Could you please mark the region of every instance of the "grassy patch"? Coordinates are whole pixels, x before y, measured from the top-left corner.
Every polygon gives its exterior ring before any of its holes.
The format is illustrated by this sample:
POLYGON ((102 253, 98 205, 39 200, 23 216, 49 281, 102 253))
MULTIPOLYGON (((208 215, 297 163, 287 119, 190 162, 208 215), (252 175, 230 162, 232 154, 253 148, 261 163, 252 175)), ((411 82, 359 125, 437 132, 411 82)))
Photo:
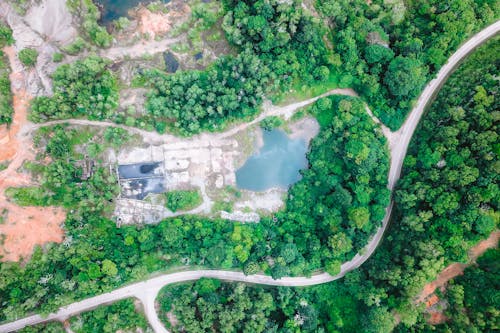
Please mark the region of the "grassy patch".
POLYGON ((233 202, 223 201, 215 201, 212 207, 212 212, 222 212, 220 211, 232 212, 233 210, 233 202))
POLYGON ((25 206, 48 206, 48 198, 45 191, 40 187, 28 187, 14 188, 10 187, 5 192, 6 196, 13 199, 18 205, 25 206))
POLYGON ((198 190, 174 190, 176 191, 171 191, 165 194, 167 202, 166 203, 166 207, 172 211, 175 212, 179 210, 184 211, 192 209, 198 206, 202 203, 202 198, 198 190))
POLYGON ((288 104, 297 101, 305 100, 322 94, 328 91, 340 87, 341 77, 338 73, 331 72, 326 80, 317 81, 313 81, 305 83, 300 80, 296 80, 293 84, 290 90, 284 92, 280 92, 273 96, 271 96, 271 99, 274 104, 288 104))

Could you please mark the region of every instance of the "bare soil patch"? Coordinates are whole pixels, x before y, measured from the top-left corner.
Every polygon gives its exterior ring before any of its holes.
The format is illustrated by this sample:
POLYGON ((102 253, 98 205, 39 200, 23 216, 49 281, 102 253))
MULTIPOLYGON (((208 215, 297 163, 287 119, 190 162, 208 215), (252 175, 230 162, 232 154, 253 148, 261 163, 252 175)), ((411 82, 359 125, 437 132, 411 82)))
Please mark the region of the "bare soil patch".
MULTIPOLYGON (((31 98, 26 92, 24 88, 16 89, 14 82, 23 81, 23 76, 21 73, 13 71, 10 75, 10 81, 12 82, 13 92, 13 105, 14 113, 12 122, 8 128, 4 125, 0 127, 0 138, 2 141, 2 148, 0 151, 0 162, 4 162, 10 160, 15 157, 16 161, 22 159, 23 153, 26 153, 27 149, 21 149, 22 145, 17 136, 21 128, 27 121, 27 107, 31 98)), ((13 47, 6 47, 2 49, 8 57, 11 64, 13 63, 15 56, 15 51, 13 47)), ((14 164, 15 169, 21 165, 21 164, 14 161, 10 164, 14 164)))
POLYGON ((188 18, 191 10, 187 4, 177 1, 175 6, 171 6, 171 9, 167 13, 157 12, 152 12, 144 6, 138 9, 135 15, 138 21, 138 31, 142 34, 147 34, 153 38, 158 35, 164 34, 170 31, 174 24, 178 22, 180 18, 188 18))
POLYGON ((447 320, 447 318, 442 312, 438 311, 430 311, 429 313, 430 317, 428 318, 428 322, 433 325, 437 325, 443 323, 447 320))
POLYGON ((311 117, 306 117, 290 125, 289 129, 291 132, 288 136, 293 139, 300 138, 305 140, 308 145, 313 138, 317 136, 320 130, 320 126, 318 122, 315 118, 311 117))
POLYGON ((53 207, 21 207, 4 201, 0 206, 0 211, 7 210, 6 217, 3 225, 0 225, 0 234, 5 235, 0 250, 1 261, 17 261, 28 258, 36 245, 42 245, 48 242, 62 242, 64 233, 60 226, 60 221, 64 220, 65 214, 62 209, 53 207))
MULTIPOLYGON (((0 172, 0 212, 3 218, 3 224, 0 224, 0 232, 2 240, 0 244, 0 261, 16 261, 28 258, 32 252, 35 245, 42 245, 48 242, 62 242, 64 233, 60 226, 65 219, 65 213, 61 208, 49 207, 21 207, 6 199, 5 190, 10 187, 28 186, 32 183, 30 175, 17 172, 25 160, 32 160, 35 156, 31 140, 27 137, 21 135, 23 128, 31 126, 27 119, 27 111, 31 97, 24 88, 25 79, 22 72, 13 71, 10 76, 13 89, 13 106, 14 112, 13 121, 9 128, 0 129, 7 138, 0 151, 0 162, 10 161, 7 168, 0 172)), ((11 65, 16 53, 11 46, 3 50, 8 55, 11 65)))

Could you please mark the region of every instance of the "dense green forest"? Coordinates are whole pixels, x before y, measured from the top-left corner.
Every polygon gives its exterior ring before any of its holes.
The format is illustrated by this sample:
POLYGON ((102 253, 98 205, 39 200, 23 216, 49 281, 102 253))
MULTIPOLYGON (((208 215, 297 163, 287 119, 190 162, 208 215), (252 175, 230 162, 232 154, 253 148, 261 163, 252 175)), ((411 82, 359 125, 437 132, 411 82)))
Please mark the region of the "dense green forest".
POLYGON ((259 328, 252 327, 256 332, 272 328, 278 332, 292 332, 299 329, 303 332, 391 332, 396 325, 395 312, 401 320, 395 332, 430 332, 436 330, 446 332, 494 332, 498 327, 498 250, 488 252, 478 262, 479 266, 468 269, 465 275, 450 286, 446 296, 451 305, 447 313, 452 321, 434 328, 426 322, 421 310, 414 302, 425 283, 431 281, 450 262, 465 261, 468 248, 490 234, 498 225, 498 173, 494 167, 498 162, 498 85, 495 77, 500 65, 496 57, 499 51, 500 43, 497 39, 478 49, 450 78, 425 116, 412 142, 405 163, 402 179, 397 189, 395 217, 381 246, 364 265, 337 282, 308 288, 282 288, 242 286, 211 281, 166 287, 159 299, 162 306, 161 318, 166 322, 165 312, 172 309, 180 321, 176 326, 179 331, 184 325, 194 332, 210 331, 207 327, 243 331, 247 326, 246 315, 257 311, 247 299, 259 300, 268 316, 259 321, 259 328), (315 324, 302 326, 296 319, 300 317, 301 304, 311 305, 306 322, 315 324), (208 311, 215 306, 218 311, 208 311))
POLYGON ((226 13, 222 26, 230 43, 240 48, 240 54, 221 58, 205 70, 181 72, 171 75, 162 74, 157 71, 151 71, 143 74, 152 87, 147 106, 150 118, 149 122, 156 122, 156 130, 163 131, 167 128, 183 134, 193 134, 204 130, 215 131, 222 130, 227 123, 236 120, 255 116, 264 96, 268 93, 289 87, 293 80, 298 78, 305 83, 322 80, 329 76, 329 52, 320 37, 325 34, 318 23, 304 13, 298 0, 294 0, 286 4, 279 1, 222 1, 226 13))
POLYGON ((124 332, 136 332, 140 329, 142 333, 151 331, 143 314, 139 312, 132 299, 126 299, 124 300, 118 301, 110 305, 103 305, 91 311, 82 313, 70 319, 70 324, 71 330, 75 333, 91 333, 95 332, 104 333, 114 333, 119 331, 124 332))
POLYGON ((298 327, 305 332, 317 332, 318 324, 317 311, 313 304, 309 304, 298 289, 282 287, 278 288, 273 287, 269 288, 238 283, 228 283, 213 279, 207 279, 203 278, 195 282, 169 286, 162 289, 157 299, 160 304, 159 315, 161 320, 171 332, 190 332, 194 333, 207 332, 246 332, 250 333, 269 332, 297 332, 298 327), (167 317, 176 318, 177 323, 174 327, 167 317))
MULTIPOLYGON (((7 124, 11 123, 13 111, 12 106, 12 99, 11 86, 9 78, 10 68, 7 57, 0 49, 0 124, 7 124)), ((5 46, 10 45, 14 42, 10 28, 4 25, 0 21, 0 48, 3 48, 5 46)))
POLYGON ((116 80, 108 68, 109 62, 101 58, 91 56, 83 60, 79 60, 71 64, 66 64, 58 67, 52 76, 54 93, 52 97, 43 96, 34 98, 31 105, 30 120, 37 122, 42 122, 53 119, 65 119, 77 117, 87 117, 93 120, 100 120, 113 118, 115 109, 118 105, 118 100, 119 96, 116 80))
MULTIPOLYGON (((446 264, 455 261, 466 261, 467 249, 498 227, 498 173, 494 167, 498 162, 498 85, 495 78, 500 64, 496 56, 500 50, 500 42, 498 38, 477 50, 448 80, 422 122, 413 139, 405 162, 402 179, 397 188, 395 217, 381 246, 364 265, 337 282, 310 288, 292 288, 290 303, 282 304, 281 288, 242 288, 247 296, 265 300, 269 320, 261 325, 277 326, 279 332, 287 332, 290 324, 304 332, 326 331, 331 332, 391 332, 396 324, 394 310, 398 315, 402 323, 396 328, 396 332, 420 332, 433 330, 413 302, 425 283, 433 280, 446 264), (314 305, 310 313, 316 326, 299 326, 294 320, 301 303, 314 305), (291 308, 287 316, 276 314, 291 308)), ((478 261, 479 266, 469 269, 463 278, 457 278, 459 287, 453 284, 447 294, 451 307, 447 313, 453 321, 438 328, 440 332, 492 332, 498 328, 498 250, 487 254, 478 261)), ((233 328, 246 323, 230 321, 254 310, 246 307, 244 298, 229 298, 235 291, 237 284, 229 285, 213 283, 218 288, 207 294, 199 293, 203 286, 187 285, 166 288, 160 299, 164 311, 168 311, 173 303, 175 312, 182 320, 180 325, 189 325, 193 332, 204 332, 198 325, 233 328), (192 310, 202 306, 208 317, 192 316, 192 310), (215 313, 206 311, 207 301, 220 309, 215 313), (178 295, 183 301, 172 301, 172 295, 178 295)))
POLYGON ((458 0, 447 1, 437 0, 402 0, 390 1, 376 0, 372 1, 358 0, 317 0, 317 7, 331 29, 335 54, 339 57, 344 74, 343 83, 354 88, 365 99, 380 119, 392 129, 398 129, 411 109, 412 102, 420 93, 424 84, 432 77, 466 38, 497 18, 500 12, 500 3, 495 0, 488 1, 458 0))
POLYGON ((299 0, 284 4, 279 1, 228 1, 224 1, 226 13, 223 26, 228 41, 244 51, 234 59, 224 58, 204 72, 182 72, 172 76, 162 75, 156 71, 146 74, 154 88, 148 103, 148 110, 153 118, 162 122, 156 124, 159 131, 172 127, 184 134, 196 133, 202 130, 222 130, 226 122, 254 115, 263 95, 287 90, 296 83, 300 86, 316 85, 330 80, 331 74, 336 77, 337 84, 354 87, 369 103, 383 122, 393 129, 398 129, 424 85, 466 37, 493 20, 500 9, 498 2, 453 1, 449 3, 435 0, 424 1, 392 2, 374 1, 369 6, 365 0, 349 1, 318 0, 318 8, 327 27, 331 28, 333 50, 325 47, 325 26, 305 13, 299 0))
MULTIPOLYGON (((100 155, 93 138, 61 125, 41 130, 34 140, 39 148, 45 147, 37 162, 24 166, 36 175, 41 187, 10 190, 10 196, 20 204, 59 205, 67 209, 65 242, 35 249, 30 261, 23 263, 0 263, 0 320, 12 320, 33 311, 46 313, 68 303, 174 267, 193 265, 217 268, 241 268, 247 275, 261 271, 278 278, 287 275, 309 275, 320 268, 335 274, 342 263, 361 249, 379 225, 389 200, 387 186, 388 157, 385 139, 366 113, 361 99, 333 97, 321 99, 308 110, 321 124, 320 134, 313 140, 308 158, 310 167, 288 193, 286 209, 253 225, 192 216, 170 219, 154 226, 116 226, 109 213, 117 193, 116 179, 99 162, 91 179, 81 181, 82 148, 90 155, 100 155)), ((397 331, 428 330, 412 301, 425 283, 434 278, 447 262, 465 259, 466 249, 498 227, 498 80, 499 40, 479 49, 447 82, 423 121, 411 144, 397 191, 395 216, 383 244, 366 264, 337 283, 305 289, 252 289, 239 284, 229 285, 206 281, 177 289, 191 308, 212 300, 221 310, 230 308, 229 296, 242 301, 244 312, 257 310, 244 297, 267 300, 262 310, 273 316, 255 323, 295 331, 389 332, 395 326, 394 311, 402 319, 397 331)), ((305 15, 298 1, 286 5, 279 1, 226 1, 223 27, 230 42, 241 49, 240 55, 223 57, 204 71, 189 71, 169 76, 156 72, 143 73, 153 88, 148 101, 148 116, 142 120, 159 131, 173 130, 186 135, 205 130, 221 130, 227 121, 254 116, 264 95, 294 86, 299 81, 314 84, 338 75, 340 85, 354 85, 388 125, 397 128, 420 89, 464 38, 494 18, 499 8, 498 1, 409 1, 398 7, 396 2, 384 5, 375 0, 370 7, 363 1, 319 1, 318 7, 333 32, 327 35, 321 22, 305 15), (327 50, 323 36, 333 39, 333 50, 327 50)), ((117 82, 106 61, 92 57, 62 66, 54 73, 54 96, 34 99, 31 116, 32 121, 77 117, 123 121, 115 112, 118 100, 117 82)), ((240 325, 234 318, 242 314, 229 312, 227 319, 209 311, 214 320, 240 325)), ((107 141, 119 144, 124 133, 108 130, 107 141)), ((184 324, 193 317, 179 305, 184 324)), ((170 304, 163 299, 164 311, 170 304)))

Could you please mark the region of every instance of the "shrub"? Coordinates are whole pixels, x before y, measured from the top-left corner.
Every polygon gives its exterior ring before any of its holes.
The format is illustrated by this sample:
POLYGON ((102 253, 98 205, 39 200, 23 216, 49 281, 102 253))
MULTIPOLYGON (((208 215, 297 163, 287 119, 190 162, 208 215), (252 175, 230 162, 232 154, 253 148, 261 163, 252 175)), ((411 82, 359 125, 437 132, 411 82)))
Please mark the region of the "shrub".
POLYGON ((283 125, 283 121, 280 117, 274 116, 270 116, 265 118, 261 121, 260 126, 261 128, 267 131, 270 131, 275 128, 279 127, 283 125))
POLYGON ((174 212, 178 210, 189 210, 198 206, 201 204, 202 200, 200 193, 196 190, 186 190, 188 191, 181 190, 177 190, 166 193, 167 204, 166 202, 167 208, 174 212))
POLYGON ((4 46, 11 45, 14 43, 14 40, 12 36, 12 30, 8 27, 0 23, 0 48, 3 48, 4 46))
POLYGON ((27 48, 22 50, 21 50, 18 55, 19 59, 25 66, 32 67, 36 64, 38 55, 38 53, 35 49, 27 48))
POLYGON ((60 53, 54 53, 52 58, 53 62, 56 62, 57 63, 62 61, 64 57, 64 55, 60 53))

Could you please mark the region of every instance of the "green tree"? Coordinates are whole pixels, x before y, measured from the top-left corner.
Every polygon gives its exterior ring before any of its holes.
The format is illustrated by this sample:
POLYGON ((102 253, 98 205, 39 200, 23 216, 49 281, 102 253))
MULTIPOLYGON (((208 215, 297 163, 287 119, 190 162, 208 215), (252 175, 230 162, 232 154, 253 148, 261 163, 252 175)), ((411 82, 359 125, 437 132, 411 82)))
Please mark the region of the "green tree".
POLYGON ((392 95, 399 99, 406 97, 414 98, 419 93, 425 82, 426 76, 426 71, 422 64, 416 59, 402 56, 398 56, 391 61, 389 65, 388 70, 385 76, 384 81, 392 95))
POLYGON ((113 277, 117 275, 118 271, 116 264, 111 261, 111 260, 106 259, 102 261, 102 272, 108 276, 113 277))

